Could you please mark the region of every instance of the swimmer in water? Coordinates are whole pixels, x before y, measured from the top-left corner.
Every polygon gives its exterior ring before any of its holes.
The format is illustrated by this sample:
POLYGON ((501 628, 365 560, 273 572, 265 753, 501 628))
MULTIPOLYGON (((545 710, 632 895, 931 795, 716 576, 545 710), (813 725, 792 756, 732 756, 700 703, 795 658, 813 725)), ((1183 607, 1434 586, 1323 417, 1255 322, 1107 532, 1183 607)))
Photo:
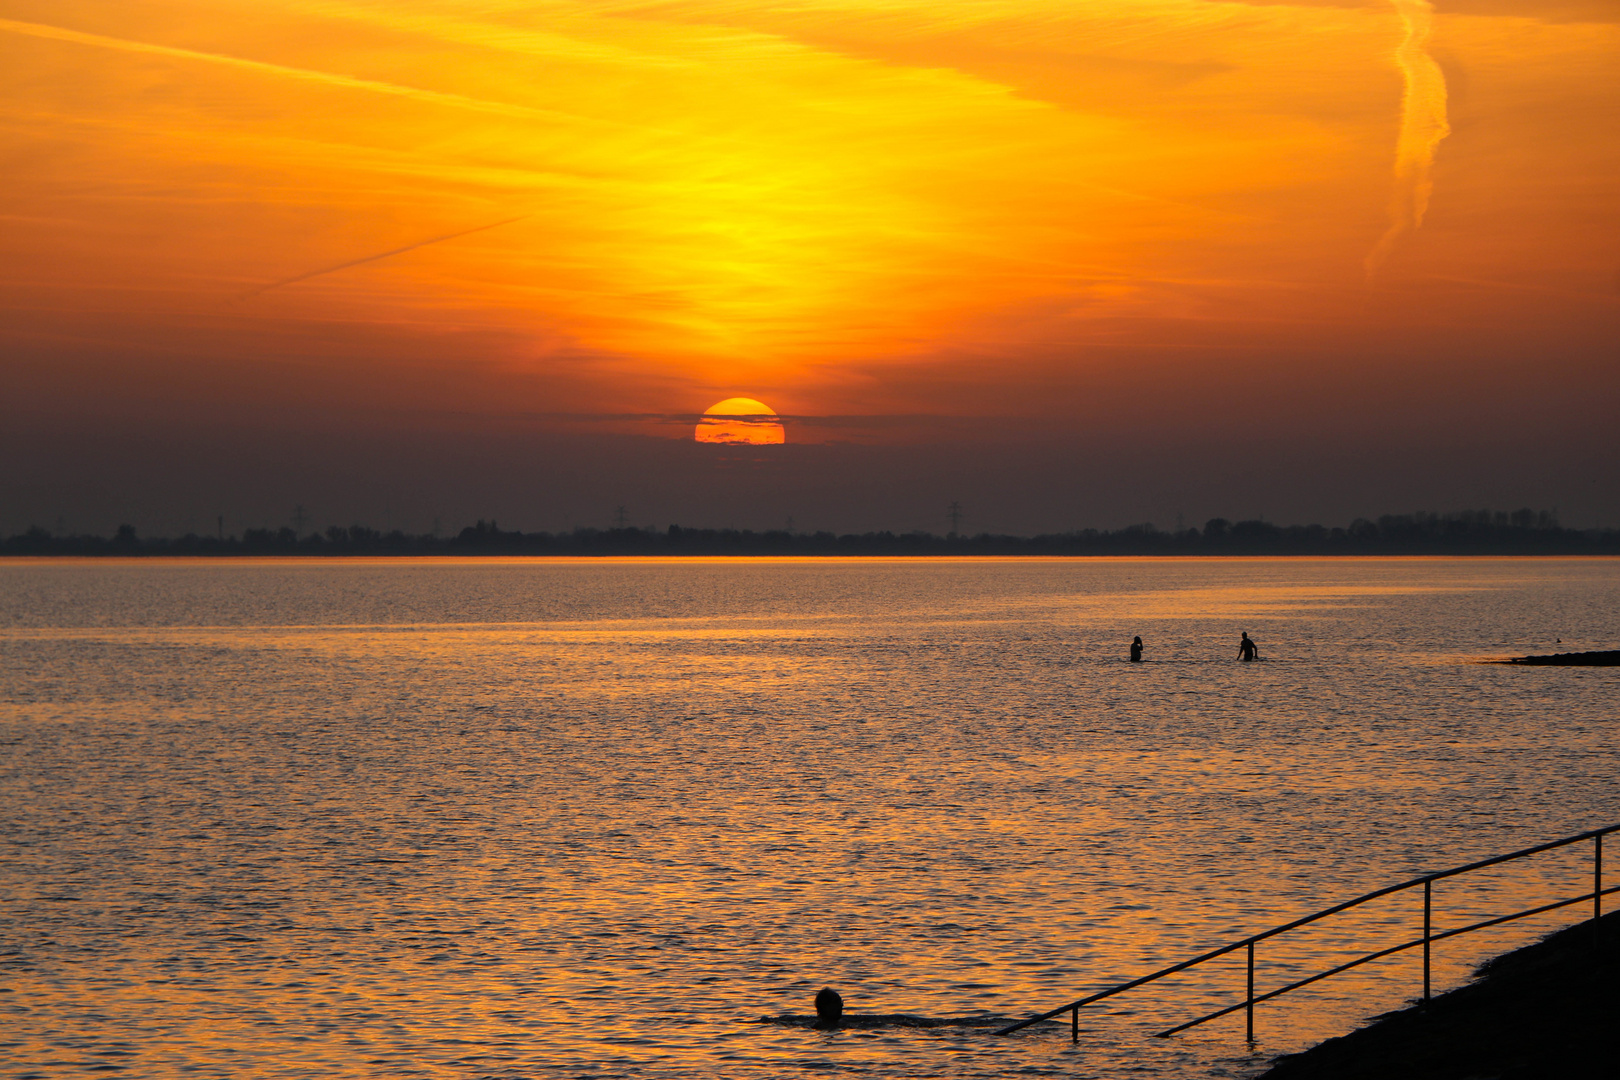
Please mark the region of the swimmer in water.
POLYGON ((815 1006, 818 1018, 814 1028, 823 1030, 839 1028, 841 1024, 844 1004, 841 995, 831 988, 822 988, 815 997, 815 1006))
POLYGON ((1252 661, 1257 659, 1257 646, 1249 637, 1246 632, 1242 632, 1242 638, 1239 647, 1239 658, 1244 661, 1252 661))
POLYGON ((1130 659, 1133 663, 1142 661, 1143 645, 1142 638, 1136 635, 1130 648, 1130 659))

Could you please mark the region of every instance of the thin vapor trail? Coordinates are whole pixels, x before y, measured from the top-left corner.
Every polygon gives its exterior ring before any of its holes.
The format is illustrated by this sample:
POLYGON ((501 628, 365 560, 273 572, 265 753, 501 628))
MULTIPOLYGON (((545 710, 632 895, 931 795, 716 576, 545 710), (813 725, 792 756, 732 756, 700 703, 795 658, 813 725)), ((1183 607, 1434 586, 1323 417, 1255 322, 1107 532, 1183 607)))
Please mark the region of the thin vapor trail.
POLYGON ((210 64, 268 75, 415 100, 424 103, 465 109, 520 119, 546 119, 569 123, 619 127, 621 123, 587 118, 552 110, 476 98, 460 94, 439 91, 196 50, 155 44, 72 30, 52 25, 0 18, 0 31, 87 46, 210 64))
POLYGON ((1401 125, 1394 168, 1395 183, 1391 206, 1391 224, 1364 261, 1369 279, 1375 275, 1403 234, 1422 225, 1432 191, 1431 167, 1437 145, 1451 132, 1446 119, 1447 93, 1443 72, 1427 51, 1433 20, 1433 7, 1429 0, 1390 0, 1406 25, 1407 35, 1394 54, 1405 78, 1401 125))
POLYGON ((240 299, 249 299, 274 289, 352 267, 388 258, 424 247, 495 228, 524 219, 527 215, 520 216, 424 240, 398 248, 300 274, 260 286, 241 294, 240 299))

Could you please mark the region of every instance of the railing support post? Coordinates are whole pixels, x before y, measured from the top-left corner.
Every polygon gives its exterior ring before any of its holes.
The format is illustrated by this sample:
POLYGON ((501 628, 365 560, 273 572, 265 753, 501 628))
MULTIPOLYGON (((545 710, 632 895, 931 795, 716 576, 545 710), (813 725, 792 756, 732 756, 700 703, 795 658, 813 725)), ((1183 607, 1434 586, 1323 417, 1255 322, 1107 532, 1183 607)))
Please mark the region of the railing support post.
POLYGON ((1423 1001, 1428 1002, 1431 996, 1431 941, 1432 919, 1431 915, 1432 881, 1424 881, 1423 933, 1423 1001))
POLYGON ((1252 940, 1248 943, 1247 952, 1247 989, 1246 1012, 1247 1040, 1251 1045, 1254 1041, 1254 1009, 1255 987, 1255 944, 1252 940))
POLYGON ((1602 863, 1603 848, 1602 850, 1603 833, 1599 832, 1594 837, 1593 886, 1593 938, 1594 954, 1601 966, 1604 953, 1603 929, 1601 925, 1603 884, 1602 863))
POLYGON ((1078 1043, 1079 1022, 1079 1006, 1077 1005, 1072 1009, 1071 1028, 1071 1041, 1076 1044, 1078 1043))
POLYGON ((1601 918, 1602 908, 1602 873, 1603 851, 1602 844, 1603 836, 1600 832, 1594 839, 1593 892, 1593 917, 1595 921, 1601 918))

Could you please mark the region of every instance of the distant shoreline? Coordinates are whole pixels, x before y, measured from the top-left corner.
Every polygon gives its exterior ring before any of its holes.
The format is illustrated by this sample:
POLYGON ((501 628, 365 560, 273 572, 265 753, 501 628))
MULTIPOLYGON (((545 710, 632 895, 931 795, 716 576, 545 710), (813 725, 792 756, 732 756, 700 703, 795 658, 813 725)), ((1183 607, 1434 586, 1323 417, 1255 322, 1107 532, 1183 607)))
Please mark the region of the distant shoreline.
POLYGON ((969 557, 973 556, 1078 557, 1433 557, 1620 556, 1620 529, 1563 529, 1553 515, 1525 510, 1507 514, 1483 511, 1452 515, 1416 514, 1357 520, 1348 527, 1280 526, 1262 521, 1211 520, 1203 527, 1164 532, 1146 524, 1108 532, 1090 529, 1033 536, 880 531, 857 534, 693 528, 672 525, 662 531, 649 528, 577 529, 562 533, 506 531, 492 521, 480 521, 452 536, 414 535, 398 530, 385 532, 358 525, 302 534, 291 528, 245 530, 239 534, 189 535, 176 538, 144 538, 126 524, 114 536, 56 535, 37 527, 0 541, 0 556, 64 557, 445 557, 468 556, 636 557, 969 557))

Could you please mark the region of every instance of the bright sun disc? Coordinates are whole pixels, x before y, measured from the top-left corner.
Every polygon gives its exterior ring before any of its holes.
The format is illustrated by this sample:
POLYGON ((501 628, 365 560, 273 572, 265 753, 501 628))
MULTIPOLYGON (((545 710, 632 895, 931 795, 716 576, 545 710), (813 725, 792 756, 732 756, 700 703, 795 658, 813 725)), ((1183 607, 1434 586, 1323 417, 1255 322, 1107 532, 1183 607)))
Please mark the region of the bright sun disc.
POLYGON ((710 407, 699 420, 695 430, 695 441, 702 443, 756 445, 773 445, 785 443, 785 429, 776 413, 760 401, 742 396, 724 400, 710 407))

